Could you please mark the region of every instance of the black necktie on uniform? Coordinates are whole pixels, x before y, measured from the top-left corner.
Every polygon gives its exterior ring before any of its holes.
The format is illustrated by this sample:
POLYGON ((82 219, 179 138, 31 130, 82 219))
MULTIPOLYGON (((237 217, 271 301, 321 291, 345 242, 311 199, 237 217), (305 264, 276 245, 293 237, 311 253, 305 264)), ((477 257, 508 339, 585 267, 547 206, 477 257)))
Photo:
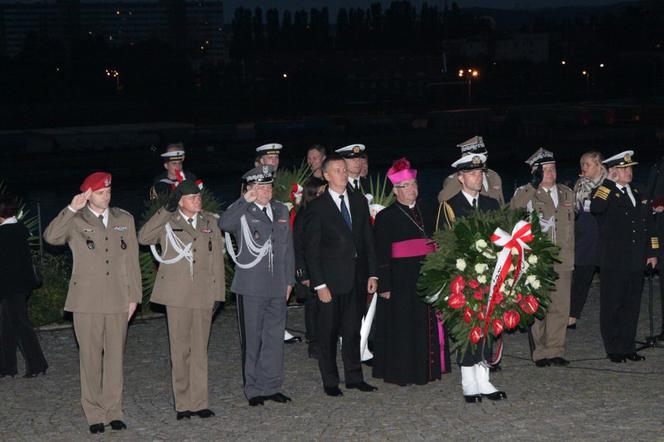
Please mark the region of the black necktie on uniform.
POLYGON ((189 224, 193 226, 193 218, 188 218, 187 221, 189 224))
POLYGON ((269 215, 267 210, 267 206, 265 207, 263 207, 262 210, 263 212, 270 221, 272 221, 271 217, 269 215))
POLYGON ((478 208, 478 198, 473 198, 472 205, 473 208, 476 209, 478 208))
POLYGON ((98 217, 101 223, 104 228, 106 227, 104 223, 104 216, 102 215, 98 215, 98 217))

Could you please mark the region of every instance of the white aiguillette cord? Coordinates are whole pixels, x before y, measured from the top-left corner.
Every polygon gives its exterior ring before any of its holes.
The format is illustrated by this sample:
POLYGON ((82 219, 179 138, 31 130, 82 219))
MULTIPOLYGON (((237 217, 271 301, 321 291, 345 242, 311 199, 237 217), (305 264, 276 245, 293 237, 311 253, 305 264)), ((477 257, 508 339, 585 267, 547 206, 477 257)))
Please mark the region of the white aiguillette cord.
POLYGON ((184 258, 189 262, 190 271, 190 275, 193 279, 193 260, 192 243, 186 244, 179 238, 175 234, 169 222, 165 225, 166 235, 166 241, 162 255, 160 257, 154 244, 150 246, 151 251, 155 259, 159 262, 165 264, 173 264, 178 262, 184 258), (177 255, 170 259, 165 259, 161 257, 167 254, 169 243, 177 255))
POLYGON ((273 268, 273 263, 272 242, 271 237, 267 239, 263 245, 256 243, 252 235, 244 214, 240 219, 241 233, 238 243, 239 250, 236 254, 233 248, 230 234, 225 231, 226 247, 229 255, 237 266, 243 269, 249 269, 255 267, 261 261, 264 256, 268 255, 268 267, 272 272, 273 268), (242 253, 243 244, 246 244, 248 253, 255 258, 248 264, 241 264, 237 257, 242 253))

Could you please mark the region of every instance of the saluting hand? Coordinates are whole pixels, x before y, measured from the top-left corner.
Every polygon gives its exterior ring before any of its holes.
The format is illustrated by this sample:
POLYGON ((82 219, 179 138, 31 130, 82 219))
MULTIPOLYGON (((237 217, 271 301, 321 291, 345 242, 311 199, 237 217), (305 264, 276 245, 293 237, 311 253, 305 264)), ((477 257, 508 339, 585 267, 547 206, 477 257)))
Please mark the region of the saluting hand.
POLYGON ((70 206, 73 210, 77 211, 84 208, 93 190, 89 189, 86 192, 80 193, 74 196, 70 204, 70 206))
POLYGON ((331 302, 332 298, 331 292, 330 291, 328 287, 324 287, 319 289, 316 291, 321 302, 326 303, 327 303, 331 302))
POLYGON ((243 196, 247 202, 251 203, 255 201, 257 197, 257 193, 255 189, 251 188, 253 189, 247 190, 243 196))
POLYGON ((651 265, 653 269, 657 266, 657 261, 658 263, 657 257, 650 257, 652 258, 648 258, 646 262, 646 266, 649 265, 651 265))
POLYGON ((374 294, 376 291, 378 287, 378 282, 377 278, 371 276, 368 280, 367 286, 367 290, 369 294, 374 294))
POLYGON ((287 286, 286 297, 286 301, 288 301, 293 287, 290 285, 287 286))

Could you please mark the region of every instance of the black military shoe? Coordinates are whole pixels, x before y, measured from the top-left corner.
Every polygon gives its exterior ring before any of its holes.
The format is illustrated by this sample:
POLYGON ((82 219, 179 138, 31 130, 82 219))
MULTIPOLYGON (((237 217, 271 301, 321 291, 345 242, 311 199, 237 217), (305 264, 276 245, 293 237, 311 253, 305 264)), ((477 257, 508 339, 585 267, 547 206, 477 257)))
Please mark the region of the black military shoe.
POLYGON ((284 343, 289 344, 298 343, 302 342, 302 338, 299 336, 292 336, 292 337, 288 339, 284 339, 284 343))
POLYGON ((497 391, 495 392, 486 394, 482 394, 482 396, 487 398, 487 399, 495 401, 505 399, 507 399, 506 393, 503 391, 497 391))
POLYGON ((482 395, 478 394, 476 395, 464 395, 464 398, 467 403, 477 403, 482 402, 482 395))
POLYGON ((126 424, 123 421, 119 420, 114 420, 110 422, 110 425, 113 430, 122 430, 127 428, 126 424))
POLYGON ((340 390, 338 386, 333 386, 335 387, 324 387, 324 390, 327 395, 330 396, 334 397, 343 396, 343 394, 341 390, 340 390))
POLYGON ((103 423, 98 423, 89 426, 89 429, 92 434, 103 433, 104 433, 105 429, 105 427, 103 423))
POLYGON ((622 363, 626 362, 626 358, 625 355, 619 354, 608 354, 607 357, 612 361, 610 362, 618 363, 622 363))
POLYGON ((281 403, 291 402, 291 398, 279 392, 269 396, 265 396, 264 399, 267 400, 271 400, 276 402, 281 403))
POLYGON ((537 367, 546 367, 551 365, 551 361, 549 359, 545 358, 534 361, 537 367))
POLYGON ((626 359, 628 359, 632 361, 641 361, 645 360, 645 357, 635 352, 630 354, 624 355, 626 359))
POLYGON ((258 397, 249 398, 248 400, 249 406, 253 406, 252 407, 260 405, 264 405, 264 398, 261 396, 256 396, 258 397))
POLYGON ((176 418, 178 421, 183 419, 185 418, 189 419, 191 416, 191 411, 187 410, 188 411, 177 411, 176 414, 176 418))
POLYGON ((214 416, 215 416, 215 414, 212 410, 208 409, 204 409, 194 412, 191 413, 201 418, 208 418, 214 416))
POLYGON ((378 389, 377 388, 363 381, 362 382, 356 383, 346 384, 346 388, 349 389, 357 389, 363 392, 370 392, 375 391, 378 389))
POLYGON ((557 366, 566 366, 570 364, 571 363, 567 360, 561 357, 556 357, 549 359, 549 361, 552 365, 557 366))

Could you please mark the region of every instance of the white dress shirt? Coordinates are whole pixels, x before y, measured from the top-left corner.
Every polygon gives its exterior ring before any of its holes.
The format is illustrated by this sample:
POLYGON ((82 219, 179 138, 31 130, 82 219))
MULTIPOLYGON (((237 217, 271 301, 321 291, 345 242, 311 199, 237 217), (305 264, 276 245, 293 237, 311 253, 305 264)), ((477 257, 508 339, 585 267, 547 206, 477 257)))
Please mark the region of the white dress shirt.
POLYGON ((93 214, 95 218, 99 218, 100 215, 104 216, 102 221, 105 228, 108 226, 109 210, 107 207, 103 212, 99 213, 95 212, 89 205, 87 207, 89 211, 93 214))
POLYGON ((627 194, 629 197, 632 203, 633 207, 636 207, 636 200, 632 192, 631 188, 628 184, 624 186, 617 183, 616 182, 616 187, 622 192, 622 188, 626 189, 627 194))

